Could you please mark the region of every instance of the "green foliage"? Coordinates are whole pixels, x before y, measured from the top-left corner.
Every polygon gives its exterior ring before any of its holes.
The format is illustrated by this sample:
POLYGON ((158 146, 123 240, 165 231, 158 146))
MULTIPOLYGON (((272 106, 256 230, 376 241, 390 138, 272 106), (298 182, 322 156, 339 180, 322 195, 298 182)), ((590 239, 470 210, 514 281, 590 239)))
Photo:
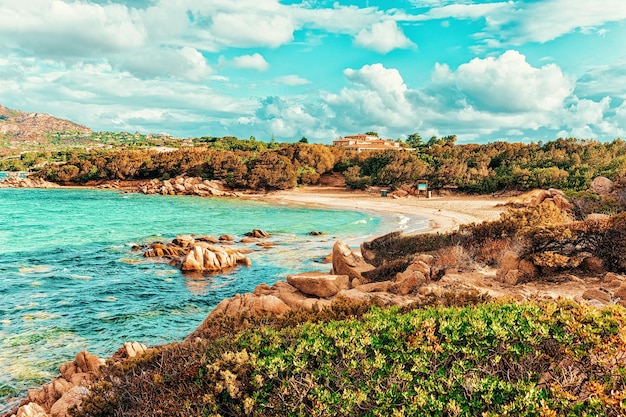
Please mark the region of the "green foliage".
POLYGON ((75 416, 181 415, 264 416, 386 416, 400 415, 423 416, 554 416, 581 415, 618 416, 625 411, 626 309, 614 306, 600 310, 566 301, 547 301, 519 304, 503 300, 474 306, 390 309, 353 307, 319 312, 314 320, 269 317, 215 318, 208 330, 212 337, 153 349, 151 353, 126 365, 108 367, 103 380, 83 403, 83 411, 74 411, 75 416))

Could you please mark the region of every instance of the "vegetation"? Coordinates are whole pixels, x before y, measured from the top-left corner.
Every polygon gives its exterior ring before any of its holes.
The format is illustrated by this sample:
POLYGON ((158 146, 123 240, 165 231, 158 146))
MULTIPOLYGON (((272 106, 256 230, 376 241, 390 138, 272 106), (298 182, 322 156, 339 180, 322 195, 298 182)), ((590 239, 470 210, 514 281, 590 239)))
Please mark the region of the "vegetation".
POLYGON ((378 186, 394 189, 415 189, 418 180, 427 180, 431 189, 450 187, 469 193, 491 193, 506 190, 526 190, 536 188, 556 188, 567 190, 582 213, 592 208, 611 213, 620 212, 626 201, 626 193, 603 197, 585 195, 593 178, 602 175, 614 180, 622 190, 626 184, 626 144, 620 139, 607 143, 574 139, 559 139, 551 142, 526 144, 502 142, 485 144, 457 145, 455 136, 433 138, 424 142, 418 134, 410 135, 406 142, 413 147, 400 151, 368 151, 359 153, 336 147, 309 143, 304 139, 292 144, 259 141, 252 137, 247 140, 230 137, 181 140, 162 136, 148 136, 133 134, 94 133, 88 140, 89 146, 69 145, 53 151, 43 150, 0 159, 0 170, 40 170, 42 177, 54 181, 80 183, 93 180, 164 178, 199 174, 208 179, 221 179, 240 188, 281 188, 293 186, 292 177, 300 184, 316 184, 322 175, 333 171, 342 173, 349 187, 356 189, 378 186), (284 161, 253 170, 259 161, 284 161), (274 178, 265 181, 254 174, 261 172, 274 178), (63 165, 74 165, 77 170, 63 165), (177 164, 176 159, 185 161, 177 164))
POLYGON ((151 349, 146 355, 118 364, 110 363, 103 378, 92 390, 81 411, 73 411, 75 416, 119 416, 184 415, 217 416, 515 416, 619 416, 626 412, 626 311, 617 305, 600 310, 564 301, 546 301, 517 304, 506 300, 485 303, 470 297, 464 300, 466 306, 413 306, 402 309, 340 303, 319 313, 294 313, 284 317, 216 317, 195 340, 151 349))

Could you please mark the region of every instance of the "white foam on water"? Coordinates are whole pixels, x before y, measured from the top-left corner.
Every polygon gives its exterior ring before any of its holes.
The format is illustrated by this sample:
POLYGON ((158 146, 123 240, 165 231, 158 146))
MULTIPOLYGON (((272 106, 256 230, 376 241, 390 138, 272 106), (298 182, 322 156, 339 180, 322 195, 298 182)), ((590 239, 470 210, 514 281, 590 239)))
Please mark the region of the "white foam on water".
POLYGON ((23 274, 43 273, 47 273, 52 271, 53 270, 53 266, 45 265, 39 265, 35 266, 23 267, 19 268, 19 272, 23 274))

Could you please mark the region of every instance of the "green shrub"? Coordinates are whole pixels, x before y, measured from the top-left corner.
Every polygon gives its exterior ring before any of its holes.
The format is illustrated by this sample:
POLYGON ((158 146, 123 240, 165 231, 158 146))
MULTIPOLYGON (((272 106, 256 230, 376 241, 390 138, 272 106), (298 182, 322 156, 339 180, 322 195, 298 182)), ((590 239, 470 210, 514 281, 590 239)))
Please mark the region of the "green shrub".
MULTIPOLYGON (((399 308, 343 309, 359 313, 345 315, 339 320, 294 322, 285 328, 286 319, 258 318, 225 319, 222 337, 169 345, 136 361, 123 372, 108 370, 108 385, 92 393, 76 416, 201 415, 242 416, 438 416, 571 416, 578 415, 619 416, 626 412, 626 309, 614 306, 600 310, 566 301, 548 301, 519 304, 501 301, 462 307, 399 308), (96 402, 104 412, 92 411, 96 402)), ((329 318, 335 314, 319 312, 329 318)))

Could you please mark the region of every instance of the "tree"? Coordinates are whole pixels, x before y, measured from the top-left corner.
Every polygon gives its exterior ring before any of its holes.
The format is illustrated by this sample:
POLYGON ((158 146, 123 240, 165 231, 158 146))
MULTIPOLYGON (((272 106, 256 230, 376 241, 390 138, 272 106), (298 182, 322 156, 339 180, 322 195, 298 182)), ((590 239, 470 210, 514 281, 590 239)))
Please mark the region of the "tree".
POLYGON ((406 140, 406 143, 413 148, 418 148, 422 147, 423 144, 421 136, 417 133, 412 133, 414 134, 409 135, 406 140))
POLYGON ((308 145, 308 139, 304 136, 297 142, 302 143, 307 143, 308 145))
POLYGON ((369 131, 371 132, 366 132, 366 135, 373 136, 374 136, 378 137, 378 133, 373 131, 369 131))

